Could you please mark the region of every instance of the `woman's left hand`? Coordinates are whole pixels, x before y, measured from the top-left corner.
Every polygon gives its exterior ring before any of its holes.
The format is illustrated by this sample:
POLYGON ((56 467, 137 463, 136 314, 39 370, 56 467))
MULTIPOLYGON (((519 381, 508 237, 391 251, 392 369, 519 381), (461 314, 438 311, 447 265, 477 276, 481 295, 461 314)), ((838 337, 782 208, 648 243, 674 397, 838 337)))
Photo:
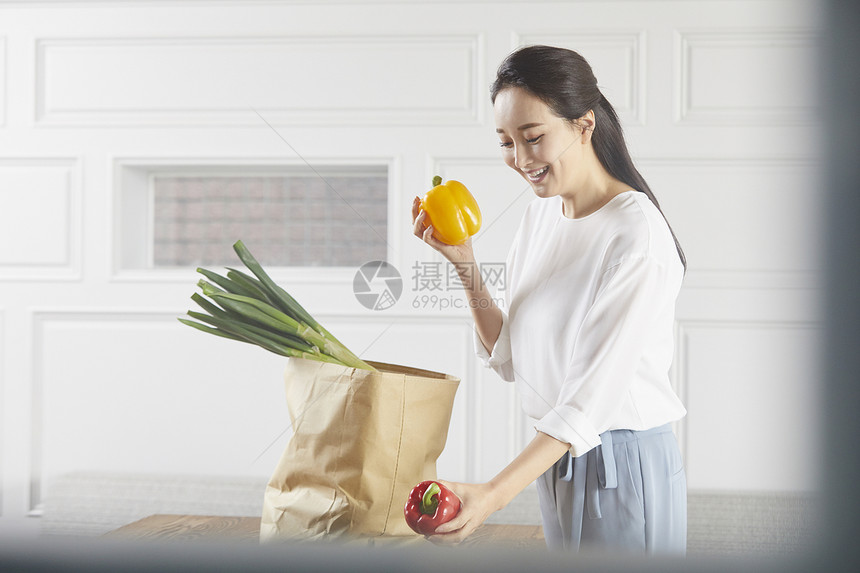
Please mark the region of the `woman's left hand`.
POLYGON ((436 529, 434 534, 427 537, 431 542, 440 545, 455 545, 460 543, 475 531, 487 518, 490 514, 499 509, 489 483, 473 484, 447 482, 442 480, 435 480, 449 489, 461 500, 460 512, 452 520, 442 524, 436 529))

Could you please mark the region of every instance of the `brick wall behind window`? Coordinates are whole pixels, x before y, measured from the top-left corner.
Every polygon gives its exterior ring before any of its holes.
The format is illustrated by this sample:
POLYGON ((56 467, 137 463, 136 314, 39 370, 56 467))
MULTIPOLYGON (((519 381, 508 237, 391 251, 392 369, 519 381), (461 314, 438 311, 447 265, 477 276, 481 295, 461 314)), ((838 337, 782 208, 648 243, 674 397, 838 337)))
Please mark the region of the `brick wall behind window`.
POLYGON ((156 177, 154 185, 154 265, 158 267, 189 266, 211 264, 233 264, 232 244, 240 238, 263 264, 273 266, 355 266, 371 260, 385 260, 387 252, 387 179, 385 175, 263 176, 244 175, 240 176, 184 176, 156 177))

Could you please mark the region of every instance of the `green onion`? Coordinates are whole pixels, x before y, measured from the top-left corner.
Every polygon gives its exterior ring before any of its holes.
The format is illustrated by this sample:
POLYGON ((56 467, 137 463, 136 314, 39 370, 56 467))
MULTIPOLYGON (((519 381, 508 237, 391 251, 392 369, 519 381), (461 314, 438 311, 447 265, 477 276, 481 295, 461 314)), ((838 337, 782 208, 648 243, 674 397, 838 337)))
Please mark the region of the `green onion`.
POLYGON ((225 276, 200 267, 196 270, 209 280, 199 279, 198 286, 203 293, 194 293, 191 297, 205 312, 188 311, 187 315, 196 320, 179 318, 180 322, 200 331, 228 339, 254 344, 279 355, 304 358, 375 371, 374 367, 361 360, 312 317, 289 293, 274 282, 241 241, 234 243, 234 250, 253 276, 229 267, 225 276))

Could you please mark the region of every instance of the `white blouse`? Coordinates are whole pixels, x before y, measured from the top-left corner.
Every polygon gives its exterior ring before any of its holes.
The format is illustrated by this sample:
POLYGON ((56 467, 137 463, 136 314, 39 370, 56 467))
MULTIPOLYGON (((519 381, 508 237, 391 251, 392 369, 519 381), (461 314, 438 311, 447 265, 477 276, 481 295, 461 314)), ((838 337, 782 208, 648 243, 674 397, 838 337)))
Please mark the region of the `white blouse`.
POLYGON ((662 215, 645 194, 631 190, 615 196, 598 211, 576 220, 563 216, 561 197, 537 198, 527 206, 507 259, 502 330, 490 355, 475 332, 474 338, 476 354, 505 380, 515 382, 526 414, 532 419, 536 429, 570 445, 574 458, 601 444, 599 434, 610 429, 645 430, 676 420, 687 414, 685 408, 672 389, 668 374, 673 356, 673 328, 675 304, 684 273, 670 230, 662 215))

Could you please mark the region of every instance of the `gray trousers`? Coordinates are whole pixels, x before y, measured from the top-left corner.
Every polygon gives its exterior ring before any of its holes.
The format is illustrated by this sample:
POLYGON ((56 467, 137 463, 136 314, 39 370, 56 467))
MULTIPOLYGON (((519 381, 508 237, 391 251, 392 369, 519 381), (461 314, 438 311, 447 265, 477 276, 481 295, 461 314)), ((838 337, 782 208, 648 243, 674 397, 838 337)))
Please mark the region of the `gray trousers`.
POLYGON ((671 426, 667 425, 643 431, 615 430, 601 433, 601 445, 575 459, 568 453, 538 479, 537 484, 545 538, 551 549, 628 550, 636 552, 685 554, 686 548, 687 513, 686 478, 680 451, 671 426))

